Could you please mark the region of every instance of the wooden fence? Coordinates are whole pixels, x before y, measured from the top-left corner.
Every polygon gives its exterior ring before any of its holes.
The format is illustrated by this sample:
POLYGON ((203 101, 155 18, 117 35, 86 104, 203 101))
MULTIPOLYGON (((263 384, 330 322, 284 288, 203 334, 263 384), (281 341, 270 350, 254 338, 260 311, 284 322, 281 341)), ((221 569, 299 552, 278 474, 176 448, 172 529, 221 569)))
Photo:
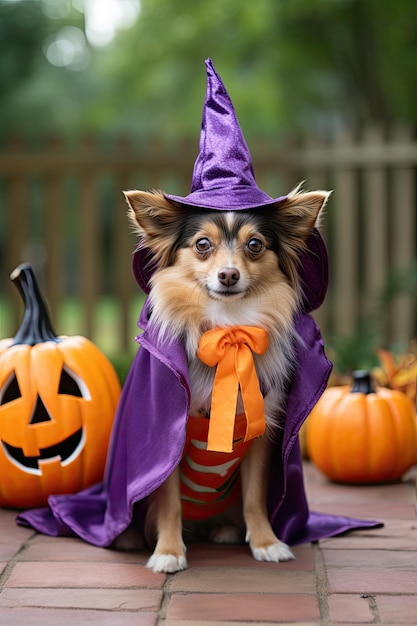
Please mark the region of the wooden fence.
MULTIPOLYGON (((132 350, 139 303, 133 304, 139 292, 131 273, 131 253, 135 244, 125 214, 125 205, 121 190, 163 188, 172 193, 188 194, 197 145, 166 146, 156 140, 140 146, 124 139, 112 142, 91 138, 69 145, 55 138, 34 147, 14 138, 0 149, 0 267, 1 336, 7 336, 17 328, 18 298, 8 283, 8 275, 15 266, 25 260, 32 262, 54 318, 67 321, 73 331, 71 314, 62 315, 62 305, 72 299, 82 303, 81 316, 77 318, 75 331, 90 337, 100 345, 111 333, 111 350, 132 350), (99 306, 106 299, 112 303, 114 325, 101 327, 97 320, 99 306)), ((360 318, 371 314, 388 283, 398 287, 398 275, 410 273, 416 258, 416 188, 417 144, 409 128, 397 128, 387 132, 370 127, 359 137, 346 133, 327 141, 316 137, 299 140, 280 139, 273 143, 250 145, 258 185, 273 196, 282 195, 303 179, 307 189, 321 188, 334 189, 323 224, 323 231, 329 250, 331 267, 329 295, 317 316, 325 338, 355 335, 360 318)), ((390 300, 381 314, 382 342, 407 344, 417 334, 415 294, 404 291, 390 300)))

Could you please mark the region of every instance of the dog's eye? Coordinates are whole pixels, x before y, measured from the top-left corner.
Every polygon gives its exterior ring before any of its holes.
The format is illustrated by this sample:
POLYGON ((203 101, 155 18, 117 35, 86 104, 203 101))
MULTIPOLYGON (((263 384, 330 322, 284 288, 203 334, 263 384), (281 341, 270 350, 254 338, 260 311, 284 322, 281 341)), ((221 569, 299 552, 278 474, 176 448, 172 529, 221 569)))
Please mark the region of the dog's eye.
POLYGON ((246 245, 247 249, 251 254, 255 255, 259 254, 263 251, 264 247, 263 243, 260 239, 256 238, 251 238, 247 243, 246 245))
POLYGON ((195 248, 197 252, 201 254, 205 254, 209 252, 210 251, 212 247, 212 243, 211 242, 208 238, 204 237, 197 240, 195 244, 195 248))

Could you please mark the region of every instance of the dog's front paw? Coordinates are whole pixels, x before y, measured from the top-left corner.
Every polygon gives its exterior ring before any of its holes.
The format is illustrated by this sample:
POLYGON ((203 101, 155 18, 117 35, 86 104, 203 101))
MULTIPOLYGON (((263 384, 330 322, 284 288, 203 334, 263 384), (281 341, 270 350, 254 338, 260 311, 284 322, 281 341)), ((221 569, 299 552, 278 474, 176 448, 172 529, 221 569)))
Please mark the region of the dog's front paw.
POLYGON ((281 562, 295 559, 293 554, 289 547, 285 543, 281 542, 277 542, 264 547, 255 547, 251 545, 251 550, 254 558, 259 561, 276 562, 281 562))
POLYGON ((158 573, 162 572, 169 573, 174 573, 183 570, 187 568, 187 561, 185 555, 161 554, 154 553, 149 559, 146 565, 149 568, 158 573))

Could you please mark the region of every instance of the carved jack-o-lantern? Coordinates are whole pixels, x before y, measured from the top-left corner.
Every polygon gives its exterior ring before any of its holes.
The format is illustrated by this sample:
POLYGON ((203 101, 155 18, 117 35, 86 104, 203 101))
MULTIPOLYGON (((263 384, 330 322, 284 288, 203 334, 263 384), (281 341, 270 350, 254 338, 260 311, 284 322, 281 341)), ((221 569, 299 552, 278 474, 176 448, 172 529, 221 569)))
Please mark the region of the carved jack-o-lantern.
POLYGON ((0 341, 0 506, 31 507, 45 504, 49 495, 76 492, 102 479, 113 418, 120 393, 119 381, 111 364, 96 346, 84 337, 57 337, 53 331, 30 264, 21 264, 10 276, 24 299, 26 313, 15 338, 0 341))

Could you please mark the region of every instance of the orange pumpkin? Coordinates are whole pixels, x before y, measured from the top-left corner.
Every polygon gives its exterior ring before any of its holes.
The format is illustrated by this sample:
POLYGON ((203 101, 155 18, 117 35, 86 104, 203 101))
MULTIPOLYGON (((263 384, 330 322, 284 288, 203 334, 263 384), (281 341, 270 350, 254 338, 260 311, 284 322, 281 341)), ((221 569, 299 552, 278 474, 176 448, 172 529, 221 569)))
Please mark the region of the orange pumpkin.
POLYGON ((309 424, 307 434, 309 455, 314 464, 331 480, 346 483, 380 483, 398 480, 417 460, 417 437, 414 411, 411 401, 401 392, 383 388, 374 388, 369 372, 359 371, 354 373, 353 386, 332 387, 325 391, 308 418, 309 424))
POLYGON ((31 507, 45 504, 49 495, 76 492, 102 479, 112 424, 120 392, 120 384, 112 365, 93 343, 81 336, 57 337, 52 329, 45 306, 30 264, 21 264, 11 275, 11 279, 20 291, 25 303, 25 315, 15 338, 0 341, 0 506, 31 507))

